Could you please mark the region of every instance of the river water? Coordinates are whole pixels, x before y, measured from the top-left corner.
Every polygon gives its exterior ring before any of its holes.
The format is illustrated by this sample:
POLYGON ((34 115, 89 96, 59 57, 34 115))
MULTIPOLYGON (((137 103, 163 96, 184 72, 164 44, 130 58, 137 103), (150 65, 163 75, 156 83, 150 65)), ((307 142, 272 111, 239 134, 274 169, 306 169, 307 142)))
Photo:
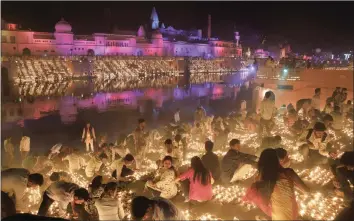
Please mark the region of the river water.
POLYGON ((12 136, 13 143, 17 145, 23 132, 31 137, 31 150, 38 154, 46 152, 50 147, 59 142, 69 145, 83 146, 80 142, 82 130, 87 121, 95 128, 97 137, 103 134, 107 134, 109 142, 113 142, 121 135, 126 135, 132 132, 136 126, 138 118, 145 118, 148 128, 158 128, 172 121, 174 111, 179 107, 181 111, 180 116, 182 121, 191 122, 193 118, 193 114, 198 105, 202 105, 206 110, 208 114, 219 115, 225 115, 238 108, 241 99, 249 100, 248 92, 239 87, 251 76, 244 73, 237 73, 233 75, 222 76, 215 74, 205 75, 188 79, 181 77, 176 78, 162 77, 158 79, 112 79, 84 81, 78 81, 51 83, 24 83, 12 86, 11 98, 2 101, 2 140, 8 136, 12 136))

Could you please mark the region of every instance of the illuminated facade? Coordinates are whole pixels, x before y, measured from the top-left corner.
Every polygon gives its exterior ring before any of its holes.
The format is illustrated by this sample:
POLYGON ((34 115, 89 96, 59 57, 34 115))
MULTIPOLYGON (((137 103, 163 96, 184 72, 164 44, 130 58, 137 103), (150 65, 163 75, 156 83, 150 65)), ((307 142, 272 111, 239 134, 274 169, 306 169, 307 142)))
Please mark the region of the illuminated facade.
POLYGON ((202 38, 202 29, 189 31, 175 29, 171 26, 165 27, 165 24, 160 22, 155 8, 153 8, 150 20, 150 28, 145 28, 141 25, 137 31, 114 31, 114 33, 95 33, 91 35, 75 35, 72 31, 71 25, 63 19, 56 24, 54 33, 48 32, 37 32, 29 30, 20 30, 17 24, 6 23, 2 20, 2 29, 1 43, 3 55, 78 55, 106 55, 135 56, 180 56, 203 57, 237 57, 242 55, 242 47, 239 43, 240 36, 238 32, 234 33, 235 37, 235 41, 222 41, 215 38, 202 38))

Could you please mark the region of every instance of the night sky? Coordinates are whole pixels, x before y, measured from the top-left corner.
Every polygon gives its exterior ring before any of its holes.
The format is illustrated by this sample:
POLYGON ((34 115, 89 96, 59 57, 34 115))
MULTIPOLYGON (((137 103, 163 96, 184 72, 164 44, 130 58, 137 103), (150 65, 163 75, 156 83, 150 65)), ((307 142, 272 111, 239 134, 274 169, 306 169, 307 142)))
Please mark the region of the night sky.
POLYGON ((287 40, 295 51, 306 51, 317 47, 334 52, 341 52, 353 49, 354 29, 353 2, 134 2, 88 2, 84 1, 76 2, 5 2, 1 1, 2 18, 8 22, 19 23, 25 29, 30 28, 35 31, 54 31, 54 24, 63 17, 72 25, 74 34, 91 34, 95 32, 106 32, 114 26, 121 30, 137 30, 139 26, 148 23, 153 5, 155 6, 160 20, 166 27, 170 25, 178 29, 189 29, 194 28, 203 29, 203 35, 206 34, 207 20, 208 13, 212 15, 212 35, 221 39, 232 40, 234 26, 241 33, 241 44, 255 46, 260 43, 265 35, 269 44, 287 40))

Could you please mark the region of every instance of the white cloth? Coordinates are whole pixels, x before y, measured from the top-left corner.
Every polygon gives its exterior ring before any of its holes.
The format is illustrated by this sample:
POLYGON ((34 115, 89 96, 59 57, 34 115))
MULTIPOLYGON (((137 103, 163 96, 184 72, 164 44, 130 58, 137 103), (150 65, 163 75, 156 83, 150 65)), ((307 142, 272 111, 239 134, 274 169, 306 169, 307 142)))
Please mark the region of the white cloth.
POLYGON ((122 220, 125 216, 124 210, 121 202, 120 198, 103 197, 96 200, 95 205, 97 209, 100 221, 107 220, 122 220))
POLYGON ((65 211, 69 203, 73 201, 74 197, 74 191, 80 188, 79 187, 79 186, 73 183, 71 183, 63 181, 58 181, 53 183, 47 188, 46 193, 49 198, 59 203, 60 211, 62 213, 65 211))
POLYGON ((175 112, 174 117, 175 123, 179 123, 180 121, 180 117, 179 112, 175 112))
POLYGON ((261 117, 265 120, 269 120, 272 119, 275 109, 275 105, 274 101, 268 100, 270 99, 266 99, 262 101, 260 107, 260 113, 261 117))
POLYGON ((29 152, 30 150, 30 137, 26 136, 23 136, 20 142, 20 151, 29 152))
POLYGON ((63 160, 67 160, 69 163, 69 171, 71 172, 75 172, 73 171, 78 170, 85 165, 85 163, 82 157, 81 157, 77 154, 75 153, 73 153, 69 155, 64 158, 63 159, 63 160))
POLYGON ((231 183, 236 181, 243 180, 244 176, 253 168, 252 165, 248 164, 245 164, 240 167, 240 168, 236 170, 230 182, 231 183))
POLYGON ((87 177, 93 177, 95 173, 97 173, 99 170, 102 164, 102 161, 96 157, 95 156, 91 158, 87 164, 86 168, 85 169, 85 173, 87 177))
POLYGON ((314 95, 311 102, 311 106, 315 109, 320 110, 320 97, 315 95, 314 95))
POLYGON ((176 177, 174 171, 170 169, 168 170, 164 169, 160 169, 160 170, 157 175, 159 181, 155 183, 155 186, 151 185, 151 182, 147 182, 146 185, 147 186, 160 192, 161 192, 160 197, 167 199, 170 199, 177 195, 178 189, 176 184, 174 181, 176 177))
POLYGON ((115 146, 117 147, 113 147, 112 150, 112 162, 116 161, 115 160, 115 155, 117 154, 123 158, 124 157, 128 154, 130 153, 129 149, 121 146, 115 146))
POLYGON ((85 141, 86 147, 86 151, 89 152, 91 148, 91 152, 94 152, 93 139, 88 139, 88 137, 85 141))
MULTIPOLYGON (((314 145, 309 147, 311 148, 309 149, 318 150, 320 154, 324 156, 329 157, 329 153, 327 150, 327 144, 328 144, 330 140, 329 136, 328 135, 324 141, 322 141, 322 138, 316 138, 314 134, 314 132, 312 132, 312 133, 308 140, 310 142, 314 145)), ((305 130, 301 136, 300 136, 298 145, 306 144, 306 138, 309 132, 307 129, 306 132, 305 130)))
POLYGON ((63 144, 59 143, 55 145, 51 148, 51 153, 49 154, 48 159, 51 159, 54 155, 59 154, 62 147, 62 145, 63 144))
POLYGON ((10 168, 12 169, 8 169, 1 172, 1 191, 5 192, 6 193, 10 196, 15 196, 16 204, 16 210, 22 211, 21 210, 27 207, 23 202, 24 202, 24 198, 27 187, 28 179, 28 177, 30 173, 28 170, 21 168, 10 168))

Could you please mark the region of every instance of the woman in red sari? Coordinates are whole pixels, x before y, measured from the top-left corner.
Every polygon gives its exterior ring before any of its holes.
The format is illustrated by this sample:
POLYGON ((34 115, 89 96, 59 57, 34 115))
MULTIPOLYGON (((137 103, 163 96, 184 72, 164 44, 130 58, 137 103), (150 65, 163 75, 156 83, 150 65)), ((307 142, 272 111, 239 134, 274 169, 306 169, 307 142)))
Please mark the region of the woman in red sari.
POLYGON ((280 164, 275 149, 265 149, 262 153, 258 162, 258 170, 259 174, 258 181, 254 183, 245 195, 244 200, 255 203, 259 208, 274 220, 297 220, 299 212, 295 196, 295 186, 306 193, 309 189, 297 174, 290 168, 283 168, 280 164))

